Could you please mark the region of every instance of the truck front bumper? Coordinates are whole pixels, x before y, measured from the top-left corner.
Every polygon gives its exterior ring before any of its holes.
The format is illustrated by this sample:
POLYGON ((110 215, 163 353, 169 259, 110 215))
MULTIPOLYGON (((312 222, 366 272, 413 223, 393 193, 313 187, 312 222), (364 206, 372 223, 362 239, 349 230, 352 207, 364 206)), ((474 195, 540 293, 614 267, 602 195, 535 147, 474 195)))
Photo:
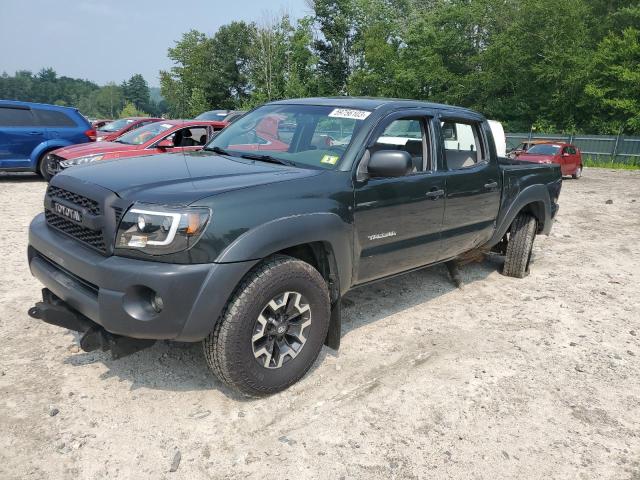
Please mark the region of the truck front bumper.
POLYGON ((105 257, 67 236, 47 226, 43 213, 32 221, 29 231, 28 259, 31 272, 57 297, 70 307, 113 334, 140 339, 167 339, 190 342, 202 340, 211 332, 233 291, 245 274, 255 265, 256 261, 245 262, 183 265, 144 261, 115 256, 105 257))

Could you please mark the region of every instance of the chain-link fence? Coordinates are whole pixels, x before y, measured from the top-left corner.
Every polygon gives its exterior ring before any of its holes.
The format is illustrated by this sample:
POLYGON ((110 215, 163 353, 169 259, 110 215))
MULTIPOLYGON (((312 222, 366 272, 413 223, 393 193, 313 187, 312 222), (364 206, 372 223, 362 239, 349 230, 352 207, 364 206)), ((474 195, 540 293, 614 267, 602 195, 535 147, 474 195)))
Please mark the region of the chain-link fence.
POLYGON ((530 140, 546 140, 570 143, 576 145, 581 151, 584 158, 591 158, 595 160, 625 163, 635 165, 640 165, 640 137, 619 136, 577 135, 543 134, 530 135, 529 133, 507 133, 507 150, 514 148, 521 143, 530 140))

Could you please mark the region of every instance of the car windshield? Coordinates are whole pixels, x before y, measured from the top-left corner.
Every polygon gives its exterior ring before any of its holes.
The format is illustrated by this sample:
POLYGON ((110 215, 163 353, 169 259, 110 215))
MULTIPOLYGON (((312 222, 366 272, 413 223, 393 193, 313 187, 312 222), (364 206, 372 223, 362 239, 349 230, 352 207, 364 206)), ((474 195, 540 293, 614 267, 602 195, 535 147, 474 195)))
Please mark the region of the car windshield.
POLYGON ((309 105, 267 105, 250 112, 223 130, 204 149, 222 151, 233 156, 247 156, 258 160, 273 161, 317 168, 330 169, 336 168, 355 134, 371 112, 365 110, 309 105))
POLYGON ((160 122, 155 122, 131 131, 123 135, 116 140, 117 143, 121 143, 129 145, 141 145, 147 142, 162 133, 173 127, 174 125, 160 122))
POLYGON ((204 120, 221 121, 225 120, 225 119, 230 112, 227 110, 216 110, 212 111, 204 112, 196 117, 197 120, 204 120))
POLYGON ((557 145, 545 144, 538 144, 533 146, 526 152, 527 154, 544 155, 553 155, 557 154, 561 147, 557 145))
POLYGON ((136 121, 132 119, 120 119, 105 125, 99 130, 109 132, 115 132, 120 130, 126 127, 136 121))

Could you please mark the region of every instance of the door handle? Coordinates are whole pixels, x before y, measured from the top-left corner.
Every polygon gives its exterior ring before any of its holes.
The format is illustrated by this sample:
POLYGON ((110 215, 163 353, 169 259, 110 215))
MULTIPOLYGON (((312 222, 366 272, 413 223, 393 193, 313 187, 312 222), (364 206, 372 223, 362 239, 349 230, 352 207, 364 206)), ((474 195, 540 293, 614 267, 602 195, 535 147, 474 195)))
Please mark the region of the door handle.
POLYGON ((440 189, 438 190, 432 190, 426 193, 426 197, 434 200, 442 196, 444 196, 445 193, 444 190, 440 189))
POLYGON ((498 184, 495 180, 484 185, 485 188, 488 189, 492 189, 498 187, 498 184))
POLYGON ((42 132, 33 131, 28 133, 30 135, 40 135, 41 133, 42 132))

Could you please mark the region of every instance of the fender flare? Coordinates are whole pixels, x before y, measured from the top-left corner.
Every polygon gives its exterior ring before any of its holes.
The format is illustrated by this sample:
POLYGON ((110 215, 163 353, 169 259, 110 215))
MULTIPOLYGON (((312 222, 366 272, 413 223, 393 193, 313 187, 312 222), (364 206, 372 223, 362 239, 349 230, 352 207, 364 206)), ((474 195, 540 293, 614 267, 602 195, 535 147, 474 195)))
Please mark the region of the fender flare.
POLYGON ((73 145, 73 143, 67 141, 53 140, 49 140, 42 142, 36 146, 32 152, 30 157, 30 161, 34 169, 38 169, 38 163, 43 154, 50 152, 57 149, 67 147, 73 145))
POLYGON ((520 192, 515 199, 509 206, 502 218, 498 220, 496 229, 492 237, 486 245, 493 246, 499 243, 512 224, 516 216, 525 208, 529 205, 532 205, 531 212, 538 220, 539 228, 538 233, 548 234, 550 230, 552 222, 551 203, 549 193, 545 185, 530 185, 520 192))
POLYGON ((260 225, 244 233, 231 243, 216 259, 215 263, 231 263, 258 260, 265 258, 275 253, 291 247, 318 242, 326 243, 330 246, 334 257, 340 287, 343 293, 351 286, 353 263, 353 244, 352 240, 353 226, 334 213, 318 212, 282 217, 260 225))

